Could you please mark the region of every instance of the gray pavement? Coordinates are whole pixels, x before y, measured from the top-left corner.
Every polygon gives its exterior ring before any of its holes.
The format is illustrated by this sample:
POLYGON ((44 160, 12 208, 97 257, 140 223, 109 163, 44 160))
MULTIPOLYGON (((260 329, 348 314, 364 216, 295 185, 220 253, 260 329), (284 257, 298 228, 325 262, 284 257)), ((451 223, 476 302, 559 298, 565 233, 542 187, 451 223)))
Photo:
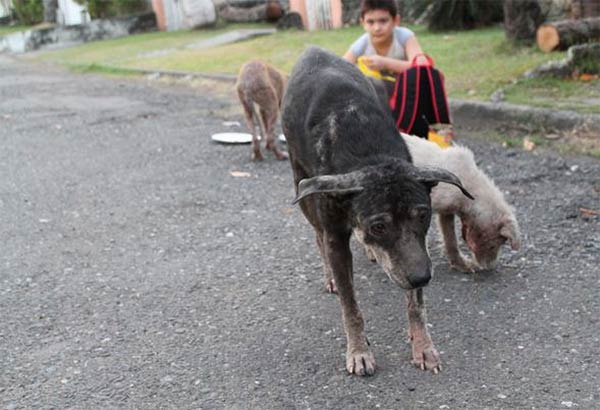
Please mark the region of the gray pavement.
POLYGON ((277 162, 269 155, 264 163, 251 163, 249 147, 220 145, 210 142, 211 133, 244 128, 228 127, 223 122, 243 119, 235 99, 212 93, 209 89, 162 85, 155 81, 77 75, 48 67, 27 65, 0 55, 0 214, 2 218, 0 261, 0 400, 1 408, 297 409, 596 409, 600 407, 600 300, 600 217, 584 210, 600 210, 600 159, 559 155, 550 152, 507 149, 459 129, 460 141, 473 149, 482 169, 491 175, 515 208, 523 231, 523 248, 517 252, 504 251, 498 270, 469 276, 450 270, 434 234, 429 241, 436 277, 425 291, 432 336, 442 356, 444 371, 437 376, 412 367, 406 337, 403 293, 358 251, 355 255, 356 288, 378 365, 377 375, 363 379, 347 375, 344 368, 344 337, 337 298, 323 292, 321 266, 310 228, 297 208, 290 205, 294 191, 288 162, 277 162), (248 177, 236 177, 234 171, 249 173, 248 177))

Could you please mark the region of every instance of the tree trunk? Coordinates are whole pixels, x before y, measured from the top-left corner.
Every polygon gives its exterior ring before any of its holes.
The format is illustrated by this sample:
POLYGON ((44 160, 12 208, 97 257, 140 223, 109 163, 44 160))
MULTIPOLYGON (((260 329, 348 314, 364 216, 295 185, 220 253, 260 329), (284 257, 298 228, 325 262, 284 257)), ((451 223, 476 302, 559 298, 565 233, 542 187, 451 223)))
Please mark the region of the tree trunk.
POLYGON ((590 18, 578 20, 565 20, 543 24, 537 31, 537 43, 540 49, 545 52, 550 52, 554 50, 564 50, 573 45, 600 40, 600 16, 594 18, 590 18))
POLYGON ((537 0, 504 0, 503 6, 504 12, 504 24, 505 34, 508 39, 514 42, 534 43, 537 27, 543 22, 544 17, 539 4, 537 0))

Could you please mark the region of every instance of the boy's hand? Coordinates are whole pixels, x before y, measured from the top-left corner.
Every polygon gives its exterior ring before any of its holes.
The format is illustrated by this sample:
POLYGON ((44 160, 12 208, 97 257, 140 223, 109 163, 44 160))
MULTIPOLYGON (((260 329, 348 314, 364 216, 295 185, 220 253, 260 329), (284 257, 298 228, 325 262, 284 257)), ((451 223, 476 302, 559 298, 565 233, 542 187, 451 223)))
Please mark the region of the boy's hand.
POLYGON ((420 54, 422 55, 418 55, 415 62, 416 65, 428 65, 430 64, 428 60, 425 56, 426 55, 420 54))
POLYGON ((374 70, 380 71, 386 67, 385 61, 385 57, 384 57, 377 55, 373 55, 365 57, 365 63, 369 69, 374 70))

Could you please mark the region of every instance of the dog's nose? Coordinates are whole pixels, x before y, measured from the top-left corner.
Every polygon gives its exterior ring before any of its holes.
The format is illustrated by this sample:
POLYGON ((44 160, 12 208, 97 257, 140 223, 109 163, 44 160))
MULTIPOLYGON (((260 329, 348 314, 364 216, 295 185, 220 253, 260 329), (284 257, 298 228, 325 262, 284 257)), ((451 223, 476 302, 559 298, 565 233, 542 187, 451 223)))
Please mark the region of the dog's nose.
POLYGON ((418 288, 423 287, 427 285, 431 279, 431 274, 429 273, 424 273, 426 274, 422 274, 416 275, 417 274, 409 275, 408 280, 410 284, 413 288, 418 288))

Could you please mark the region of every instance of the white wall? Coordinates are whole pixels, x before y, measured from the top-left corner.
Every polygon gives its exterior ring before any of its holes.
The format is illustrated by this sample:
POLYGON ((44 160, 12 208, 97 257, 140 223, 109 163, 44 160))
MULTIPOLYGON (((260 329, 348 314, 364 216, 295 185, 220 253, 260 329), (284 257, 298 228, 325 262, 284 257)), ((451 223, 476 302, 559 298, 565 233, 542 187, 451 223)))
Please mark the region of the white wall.
POLYGON ((83 24, 88 23, 91 19, 89 14, 86 9, 82 6, 76 3, 72 0, 58 0, 57 21, 58 24, 67 25, 72 25, 83 24))
POLYGON ((10 15, 10 10, 11 0, 0 0, 0 17, 5 17, 10 15))

